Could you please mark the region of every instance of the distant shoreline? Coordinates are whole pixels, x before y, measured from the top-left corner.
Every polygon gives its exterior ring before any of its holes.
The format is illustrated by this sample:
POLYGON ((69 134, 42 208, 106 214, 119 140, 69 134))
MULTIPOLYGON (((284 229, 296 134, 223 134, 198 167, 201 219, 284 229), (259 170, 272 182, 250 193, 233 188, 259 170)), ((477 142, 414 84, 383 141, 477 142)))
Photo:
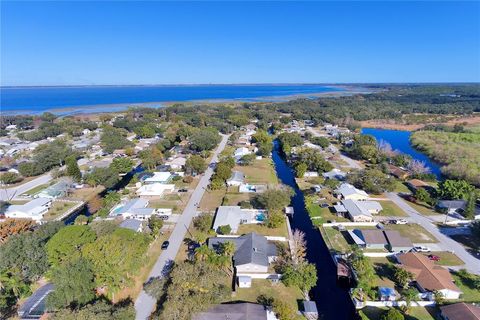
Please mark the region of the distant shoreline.
POLYGON ((102 104, 95 104, 48 108, 43 110, 10 110, 2 111, 2 115, 10 115, 41 114, 45 112, 49 112, 61 116, 88 115, 100 113, 121 112, 126 110, 131 107, 140 107, 161 108, 170 106, 176 104, 183 104, 187 105, 204 103, 205 104, 245 103, 246 102, 254 103, 269 102, 284 102, 302 98, 311 99, 321 97, 332 97, 347 96, 355 94, 365 94, 374 92, 374 90, 361 87, 339 85, 337 86, 332 86, 332 89, 340 89, 340 91, 329 91, 313 93, 298 94, 279 96, 269 96, 246 98, 236 98, 200 99, 173 101, 160 101, 142 102, 124 103, 102 104))

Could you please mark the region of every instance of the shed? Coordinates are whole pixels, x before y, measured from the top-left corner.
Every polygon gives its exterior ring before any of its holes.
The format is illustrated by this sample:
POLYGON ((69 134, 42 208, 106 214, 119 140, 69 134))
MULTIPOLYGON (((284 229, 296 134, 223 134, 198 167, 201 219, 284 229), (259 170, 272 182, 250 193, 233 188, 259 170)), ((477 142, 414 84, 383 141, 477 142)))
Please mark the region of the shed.
POLYGON ((252 278, 249 276, 239 276, 237 277, 238 281, 238 284, 239 288, 250 288, 252 284, 252 278))
POLYGON ((316 305, 317 304, 313 301, 303 300, 302 302, 303 308, 303 312, 302 312, 307 319, 318 319, 318 311, 316 305))

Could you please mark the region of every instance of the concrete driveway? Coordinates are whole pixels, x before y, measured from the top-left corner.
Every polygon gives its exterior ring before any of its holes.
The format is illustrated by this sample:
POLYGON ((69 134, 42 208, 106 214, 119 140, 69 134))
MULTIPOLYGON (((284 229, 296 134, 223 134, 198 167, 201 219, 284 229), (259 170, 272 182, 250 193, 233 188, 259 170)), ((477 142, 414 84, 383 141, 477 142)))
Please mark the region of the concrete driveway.
POLYGON ((414 220, 418 224, 435 236, 439 242, 439 246, 445 250, 453 252, 462 260, 465 262, 465 267, 470 273, 480 274, 480 258, 472 255, 460 244, 441 232, 437 226, 432 223, 430 219, 425 217, 410 206, 394 192, 387 193, 388 198, 396 204, 414 220))
MULTIPOLYGON (((205 173, 201 178, 197 186, 193 192, 181 216, 180 216, 169 240, 170 244, 168 248, 161 254, 150 273, 149 278, 164 276, 166 274, 165 270, 169 270, 168 267, 174 260, 184 239, 187 232, 187 229, 196 213, 197 205, 201 200, 206 189, 210 183, 210 179, 213 173, 213 166, 209 165, 205 173)), ((142 290, 135 303, 136 315, 136 319, 147 319, 155 309, 156 303, 155 299, 142 290)), ((214 163, 218 161, 218 156, 225 147, 229 137, 229 135, 222 135, 222 139, 219 145, 215 151, 210 164, 214 163)))

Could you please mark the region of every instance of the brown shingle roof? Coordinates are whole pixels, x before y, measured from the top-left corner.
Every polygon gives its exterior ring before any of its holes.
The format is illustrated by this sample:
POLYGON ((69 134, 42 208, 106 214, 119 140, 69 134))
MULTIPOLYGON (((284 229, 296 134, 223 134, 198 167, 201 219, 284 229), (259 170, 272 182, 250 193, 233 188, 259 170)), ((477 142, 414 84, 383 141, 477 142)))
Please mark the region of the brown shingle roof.
POLYGON ((445 289, 449 289, 453 291, 462 292, 453 282, 451 275, 447 269, 436 265, 425 256, 417 253, 413 253, 409 252, 398 256, 398 259, 404 269, 414 274, 417 282, 420 286, 427 290, 432 291, 445 289))
POLYGON ((401 236, 399 232, 395 230, 385 230, 384 232, 387 239, 389 243, 392 247, 413 247, 413 245, 409 238, 408 238, 401 236))
POLYGON ((471 304, 467 304, 462 302, 463 303, 458 303, 440 307, 443 316, 447 317, 450 320, 480 320, 480 307, 471 304))
POLYGON ((412 179, 407 182, 413 187, 418 188, 425 187, 429 187, 429 185, 425 182, 421 180, 417 179, 412 179))
POLYGON ((366 244, 387 244, 387 240, 382 230, 372 230, 368 229, 366 230, 361 230, 364 240, 366 244))

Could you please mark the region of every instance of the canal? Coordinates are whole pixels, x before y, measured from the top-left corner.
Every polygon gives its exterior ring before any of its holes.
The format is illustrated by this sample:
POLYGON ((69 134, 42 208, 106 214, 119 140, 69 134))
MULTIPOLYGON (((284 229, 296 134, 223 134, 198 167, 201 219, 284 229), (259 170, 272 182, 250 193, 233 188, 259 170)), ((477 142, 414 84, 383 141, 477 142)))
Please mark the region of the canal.
POLYGON ((307 243, 307 260, 316 265, 318 278, 316 287, 312 289, 311 294, 312 299, 317 303, 317 307, 320 314, 320 319, 325 320, 349 320, 357 318, 354 306, 351 300, 347 289, 337 286, 336 267, 331 257, 329 250, 324 241, 318 229, 313 225, 305 208, 304 196, 296 184, 293 172, 284 160, 279 153, 278 141, 275 141, 272 156, 275 166, 276 172, 282 183, 293 188, 295 192, 292 202, 294 209, 294 214, 291 220, 292 229, 298 229, 304 232, 307 243))

